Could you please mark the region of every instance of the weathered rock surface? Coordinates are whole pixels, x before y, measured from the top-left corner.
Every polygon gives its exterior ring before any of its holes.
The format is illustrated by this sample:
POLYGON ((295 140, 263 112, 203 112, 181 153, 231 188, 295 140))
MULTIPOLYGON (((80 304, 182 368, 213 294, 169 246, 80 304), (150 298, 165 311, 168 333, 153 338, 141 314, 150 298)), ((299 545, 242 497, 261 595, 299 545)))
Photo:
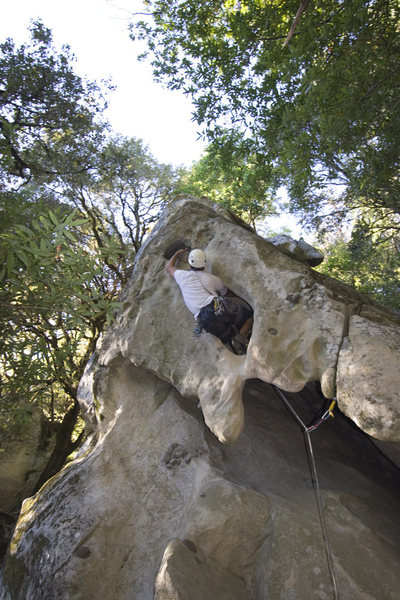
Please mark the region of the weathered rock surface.
MULTIPOLYGON (((346 342, 350 316, 357 315, 363 317, 366 323, 378 323, 393 330, 393 341, 389 349, 382 334, 371 349, 369 361, 373 364, 380 344, 391 364, 399 364, 400 317, 367 303, 349 287, 317 273, 239 225, 227 211, 204 202, 184 198, 175 202, 165 214, 142 253, 133 277, 122 298, 123 306, 116 324, 104 342, 100 355, 100 363, 107 364, 120 353, 136 365, 149 370, 174 385, 184 397, 197 397, 201 404, 206 423, 223 443, 234 443, 243 428, 242 388, 246 379, 257 378, 272 383, 284 390, 293 392, 301 390, 307 382, 319 380, 325 397, 333 398, 336 387, 341 409, 354 419, 356 410, 361 411, 362 398, 353 403, 351 413, 347 402, 340 404, 345 392, 340 388, 342 378, 337 379, 337 363, 340 357, 342 373, 354 363, 352 351, 340 353, 342 344, 346 342), (234 356, 215 338, 206 334, 198 343, 190 336, 194 320, 185 307, 178 288, 163 269, 165 263, 164 250, 178 239, 205 249, 214 273, 221 277, 226 285, 251 304, 255 312, 255 320, 251 342, 245 358, 234 356)), ((382 410, 375 420, 372 412, 367 419, 358 419, 367 433, 387 441, 399 441, 400 388, 398 372, 385 377, 385 389, 382 410)), ((357 395, 358 382, 351 389, 357 395)), ((374 395, 379 403, 379 391, 374 395)))
POLYGON ((400 437, 400 412, 399 408, 400 380, 400 341, 399 328, 378 323, 353 315, 350 320, 349 334, 345 339, 339 355, 337 386, 338 390, 338 400, 342 411, 346 413, 359 427, 377 439, 399 441, 400 437))
POLYGON ((187 600, 189 591, 191 600, 203 600, 207 598, 218 598, 222 600, 249 600, 249 595, 242 579, 228 572, 224 571, 211 561, 206 559, 202 553, 198 552, 195 546, 191 544, 185 544, 179 540, 172 540, 168 545, 163 557, 160 569, 156 580, 154 600, 187 600))
MULTIPOLYGON (((200 410, 157 377, 137 368, 121 357, 110 366, 97 372, 97 401, 108 405, 115 415, 102 421, 104 432, 94 449, 75 461, 46 485, 36 497, 25 502, 6 565, 2 598, 16 600, 90 600, 95 597, 110 600, 192 599, 199 600, 238 598, 258 600, 334 599, 324 544, 302 433, 269 385, 253 379, 244 388, 245 427, 235 446, 223 446, 204 426, 200 410)), ((332 558, 341 599, 396 600, 399 587, 399 471, 361 434, 339 414, 312 434, 332 558)), ((311 388, 298 395, 287 394, 297 411, 309 423, 320 405, 311 388)))
POLYGON ((296 240, 287 235, 279 234, 266 239, 280 249, 290 254, 295 258, 313 267, 314 267, 322 263, 324 259, 324 255, 322 253, 302 239, 296 240))
POLYGON ((400 470, 375 447, 371 440, 340 412, 311 434, 321 494, 315 496, 302 432, 277 395, 273 385, 281 387, 304 423, 310 423, 327 405, 312 382, 320 381, 326 397, 331 399, 337 384, 340 407, 367 431, 389 445, 398 441, 399 388, 384 366, 398 362, 398 325, 396 315, 372 305, 349 288, 317 274, 238 224, 227 212, 203 202, 179 198, 164 215, 138 259, 131 282, 122 295, 120 313, 81 382, 80 396, 93 437, 85 452, 43 487, 39 494, 25 502, 6 561, 1 600, 133 600, 237 600, 334 599, 333 578, 336 582, 341 600, 396 600, 400 588, 399 507, 400 470), (177 287, 164 271, 164 250, 178 239, 206 249, 215 273, 255 308, 255 323, 248 353, 244 357, 232 355, 217 339, 205 333, 198 342, 192 338, 193 319, 185 308, 177 287), (377 382, 364 405, 359 384, 369 377, 373 387, 374 371, 377 382), (324 536, 317 504, 318 498, 327 529, 324 536), (369 355, 368 336, 375 338, 369 355), (382 362, 372 360, 381 351, 382 362))

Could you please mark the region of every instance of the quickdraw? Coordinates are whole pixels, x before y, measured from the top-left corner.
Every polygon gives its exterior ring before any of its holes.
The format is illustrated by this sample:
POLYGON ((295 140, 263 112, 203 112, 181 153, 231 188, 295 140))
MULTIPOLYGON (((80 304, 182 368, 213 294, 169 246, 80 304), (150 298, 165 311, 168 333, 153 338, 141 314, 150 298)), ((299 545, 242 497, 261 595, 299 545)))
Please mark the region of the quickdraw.
POLYGON ((330 405, 328 409, 317 422, 313 425, 305 429, 307 433, 311 432, 315 430, 325 421, 331 417, 334 418, 334 415, 333 410, 336 403, 336 399, 334 399, 330 405))

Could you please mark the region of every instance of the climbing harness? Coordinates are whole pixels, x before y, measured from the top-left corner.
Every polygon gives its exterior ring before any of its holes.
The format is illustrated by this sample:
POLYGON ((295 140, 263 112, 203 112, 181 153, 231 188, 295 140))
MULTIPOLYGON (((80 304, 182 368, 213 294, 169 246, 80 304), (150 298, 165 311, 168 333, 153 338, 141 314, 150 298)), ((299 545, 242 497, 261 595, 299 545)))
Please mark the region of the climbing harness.
POLYGON ((203 288, 209 295, 213 296, 212 304, 213 308, 213 311, 215 315, 220 315, 224 313, 225 311, 225 306, 224 297, 220 295, 216 296, 207 288, 201 280, 198 273, 194 272, 197 280, 203 288))
POLYGON ((327 561, 328 569, 332 586, 333 594, 335 600, 340 600, 338 590, 332 557, 332 553, 327 530, 324 514, 319 482, 313 449, 310 436, 310 432, 314 431, 318 427, 326 420, 330 417, 334 417, 333 410, 336 403, 336 399, 333 400, 329 408, 314 426, 307 427, 291 405, 281 390, 275 386, 273 386, 276 393, 280 398, 288 410, 300 426, 304 434, 306 444, 308 460, 312 479, 319 516, 327 561))
POLYGON ((213 308, 215 316, 223 314, 225 311, 225 306, 224 299, 222 296, 218 296, 213 298, 213 308))
POLYGON ((195 325, 192 336, 195 341, 199 340, 203 330, 212 334, 219 338, 234 354, 241 355, 246 354, 248 341, 240 333, 239 326, 245 319, 245 311, 247 307, 244 307, 243 302, 239 302, 233 298, 220 295, 215 296, 204 284, 198 273, 194 270, 194 275, 202 287, 212 298, 209 304, 202 308, 198 316, 195 320, 195 325))

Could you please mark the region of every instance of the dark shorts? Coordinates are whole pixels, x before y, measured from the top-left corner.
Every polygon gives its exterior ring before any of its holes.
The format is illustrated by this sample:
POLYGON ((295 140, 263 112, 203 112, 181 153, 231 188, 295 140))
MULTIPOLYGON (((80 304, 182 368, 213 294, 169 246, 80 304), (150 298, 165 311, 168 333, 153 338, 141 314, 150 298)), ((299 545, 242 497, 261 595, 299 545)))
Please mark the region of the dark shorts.
POLYGON ((199 321, 204 330, 216 336, 224 343, 229 342, 240 329, 247 320, 253 316, 253 311, 246 303, 238 298, 232 297, 224 297, 223 300, 224 309, 222 314, 215 314, 214 309, 214 301, 202 308, 199 314, 199 321))

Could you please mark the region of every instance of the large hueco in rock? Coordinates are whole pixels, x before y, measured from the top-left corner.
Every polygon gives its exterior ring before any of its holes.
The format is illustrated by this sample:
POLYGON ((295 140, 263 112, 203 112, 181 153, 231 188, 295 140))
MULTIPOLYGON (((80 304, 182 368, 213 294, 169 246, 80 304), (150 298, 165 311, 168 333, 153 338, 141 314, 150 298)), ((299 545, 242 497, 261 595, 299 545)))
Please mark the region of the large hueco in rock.
POLYGON ((226 211, 203 200, 180 197, 170 205, 138 257, 130 283, 122 294, 119 315, 87 369, 79 390, 93 439, 84 453, 44 486, 34 498, 26 500, 9 550, 3 577, 2 600, 152 600, 302 600, 335 598, 331 577, 335 577, 340 600, 396 600, 400 586, 399 553, 399 470, 372 442, 370 436, 395 458, 399 440, 400 340, 398 316, 366 301, 352 289, 313 271, 310 267, 251 232, 226 211), (214 273, 255 308, 255 323, 247 356, 235 356, 214 337, 204 333, 198 342, 192 336, 193 318, 184 306, 177 284, 164 272, 165 253, 177 240, 206 249, 214 273), (340 411, 311 434, 316 461, 328 544, 329 564, 301 429, 278 397, 274 386, 280 387, 303 420, 308 424, 336 393, 340 411))

